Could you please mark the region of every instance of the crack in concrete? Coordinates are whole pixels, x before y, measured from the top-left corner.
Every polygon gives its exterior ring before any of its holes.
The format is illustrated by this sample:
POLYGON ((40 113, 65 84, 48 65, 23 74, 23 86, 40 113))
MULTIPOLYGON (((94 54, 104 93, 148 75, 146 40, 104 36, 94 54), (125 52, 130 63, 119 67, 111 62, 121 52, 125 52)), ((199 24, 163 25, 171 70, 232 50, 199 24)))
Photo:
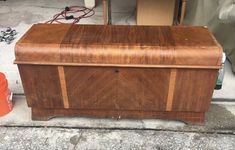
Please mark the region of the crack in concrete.
MULTIPOLYGON (((235 135, 235 130, 206 130, 208 131, 196 130, 197 129, 193 130, 185 129, 180 130, 166 129, 161 129, 143 128, 111 128, 93 127, 69 127, 49 126, 46 128, 56 129, 73 129, 90 130, 99 130, 112 131, 112 130, 116 131, 120 130, 121 131, 155 131, 170 132, 187 133, 195 133, 210 134, 214 134, 231 135, 235 135)), ((12 126, 4 125, 1 127, 12 128, 45 128, 44 126, 12 126)))

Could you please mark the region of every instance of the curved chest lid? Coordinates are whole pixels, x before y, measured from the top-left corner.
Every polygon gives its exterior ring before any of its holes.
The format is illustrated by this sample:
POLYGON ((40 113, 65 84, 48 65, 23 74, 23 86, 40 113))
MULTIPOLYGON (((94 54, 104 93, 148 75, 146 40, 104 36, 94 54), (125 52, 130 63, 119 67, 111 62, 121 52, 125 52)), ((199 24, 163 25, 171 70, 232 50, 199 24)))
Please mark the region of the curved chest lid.
POLYGON ((114 25, 110 26, 102 25, 79 25, 57 24, 37 24, 32 26, 29 30, 17 43, 15 49, 16 58, 15 63, 19 64, 64 65, 72 65, 91 66, 95 65, 102 66, 153 67, 186 68, 219 68, 221 65, 222 49, 208 29, 204 27, 197 27, 175 26, 171 27, 165 26, 126 26, 114 25))

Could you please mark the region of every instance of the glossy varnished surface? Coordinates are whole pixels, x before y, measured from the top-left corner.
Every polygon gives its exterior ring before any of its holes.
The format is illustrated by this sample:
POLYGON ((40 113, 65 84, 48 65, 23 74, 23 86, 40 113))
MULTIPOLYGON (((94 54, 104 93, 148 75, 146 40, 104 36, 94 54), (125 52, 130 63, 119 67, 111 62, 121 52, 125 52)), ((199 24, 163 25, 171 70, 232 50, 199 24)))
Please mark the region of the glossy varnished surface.
POLYGON ((221 49, 207 29, 203 27, 164 27, 130 26, 112 26, 90 25, 51 25, 39 24, 33 26, 16 44, 16 62, 18 65, 28 105, 32 108, 32 118, 38 120, 45 120, 51 117, 58 116, 73 116, 77 115, 94 117, 137 118, 155 118, 176 119, 188 122, 203 122, 205 113, 209 107, 218 72, 218 67, 220 69, 221 49))
POLYGON ((33 67, 29 65, 18 65, 19 70, 21 77, 22 83, 23 81, 24 92, 26 96, 28 105, 31 107, 36 107, 34 106, 41 107, 49 108, 60 107, 64 107, 63 103, 62 94, 60 86, 59 74, 58 73, 57 67, 46 66, 42 67, 33 67))
POLYGON ((90 109, 100 109, 123 110, 154 110, 165 111, 168 89, 169 76, 170 70, 158 69, 160 70, 152 69, 123 68, 97 67, 92 68, 90 67, 65 67, 65 73, 67 84, 68 93, 70 106, 71 108, 90 109), (73 76, 76 74, 78 76, 73 76), (161 87, 161 90, 158 88, 161 87))
POLYGON ((167 27, 145 26, 113 26, 91 25, 57 25, 37 24, 32 27, 21 39, 16 45, 16 63, 53 64, 82 64, 87 65, 92 64, 119 65, 161 65, 166 67, 170 65, 174 67, 186 66, 203 67, 220 67, 222 49, 218 45, 209 31, 203 27, 167 27))
POLYGON ((209 70, 180 69, 176 71, 174 80, 172 80, 172 69, 130 68, 95 67, 64 67, 64 85, 59 78, 59 72, 55 66, 19 65, 19 68, 25 92, 29 106, 33 107, 54 108, 92 109, 101 110, 130 110, 153 111, 181 111, 204 112, 208 111, 218 71, 213 69, 209 70), (66 90, 66 95, 63 97, 63 89, 66 90))

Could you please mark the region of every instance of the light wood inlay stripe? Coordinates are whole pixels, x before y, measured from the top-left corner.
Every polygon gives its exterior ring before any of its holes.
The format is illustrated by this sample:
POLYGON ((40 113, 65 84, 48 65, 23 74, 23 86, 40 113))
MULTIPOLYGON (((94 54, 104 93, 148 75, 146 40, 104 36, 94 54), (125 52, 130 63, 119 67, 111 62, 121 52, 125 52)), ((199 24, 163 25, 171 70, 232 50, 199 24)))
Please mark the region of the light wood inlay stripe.
POLYGON ((64 68, 63 66, 58 66, 59 77, 60 81, 61 88, 63 100, 64 108, 69 108, 69 104, 67 90, 65 77, 64 68))
POLYGON ((50 65, 57 66, 61 65, 66 66, 77 66, 94 67, 114 67, 131 68, 163 68, 170 69, 168 68, 181 69, 179 68, 188 69, 214 69, 216 70, 221 68, 222 67, 221 64, 217 66, 202 66, 184 65, 154 65, 148 64, 144 65, 140 64, 101 64, 97 63, 93 64, 89 63, 64 63, 44 62, 39 62, 33 61, 35 62, 29 61, 14 61, 14 64, 22 64, 39 65, 50 65))
POLYGON ((168 92, 167 101, 166 111, 171 111, 172 109, 173 101, 175 86, 177 72, 176 69, 171 69, 170 77, 169 86, 168 92))

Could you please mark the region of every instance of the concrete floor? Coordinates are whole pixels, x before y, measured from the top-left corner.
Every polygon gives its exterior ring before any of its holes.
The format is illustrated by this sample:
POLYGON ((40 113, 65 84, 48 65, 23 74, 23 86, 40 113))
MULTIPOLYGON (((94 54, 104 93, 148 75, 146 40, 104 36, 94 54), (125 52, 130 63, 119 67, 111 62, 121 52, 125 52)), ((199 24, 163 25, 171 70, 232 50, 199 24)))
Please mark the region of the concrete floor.
MULTIPOLYGON (((56 118, 46 122, 37 122, 31 120, 31 111, 26 105, 25 96, 14 96, 13 100, 14 104, 14 108, 12 112, 4 117, 0 118, 0 145, 0 149, 62 149, 224 149, 235 149, 235 104, 231 101, 235 101, 235 83, 235 77, 232 73, 229 62, 226 62, 226 72, 223 90, 215 91, 213 97, 215 102, 212 106, 210 110, 207 114, 207 120, 205 126, 194 126, 186 125, 182 122, 161 120, 123 120, 101 119, 95 119, 78 117, 68 118, 56 118), (220 103, 227 100, 227 103, 220 103)), ((65 6, 76 5, 83 5, 83 0, 72 0, 68 1, 62 0, 34 0, 8 0, 5 2, 0 0, 0 30, 10 26, 18 31, 17 39, 12 44, 8 45, 4 43, 0 43, 0 71, 6 74, 9 82, 10 88, 16 94, 23 94, 23 90, 17 67, 13 64, 14 58, 14 47, 15 43, 34 23, 45 22, 55 14, 61 11, 65 6)), ((131 0, 120 2, 120 0, 113 0, 113 24, 135 24, 135 12, 136 0, 131 0)), ((99 1, 95 10, 96 12, 95 16, 87 19, 81 20, 82 24, 103 24, 101 2, 99 1)))
POLYGON ((197 133, 183 132, 161 131, 157 131, 149 130, 145 131, 139 130, 106 130, 84 129, 74 129, 52 128, 23 128, 19 127, 9 128, 2 127, 4 128, 0 128, 0 149, 10 149, 14 150, 19 149, 50 150, 81 150, 86 149, 93 150, 107 150, 111 149, 118 150, 129 150, 127 149, 136 150, 153 150, 151 149, 160 150, 197 150, 201 149, 210 150, 234 150, 235 144, 235 136, 227 134, 215 134, 197 133))
POLYGON ((92 149, 145 149, 170 150, 181 149, 186 150, 191 149, 195 150, 199 149, 224 150, 234 150, 235 146, 235 104, 214 102, 211 106, 210 110, 206 115, 206 121, 205 125, 187 125, 182 122, 176 121, 153 119, 135 120, 119 119, 121 120, 109 119, 97 119, 81 117, 54 118, 49 121, 31 121, 31 110, 27 107, 25 97, 23 96, 13 96, 14 107, 13 111, 0 119, 0 150, 19 150, 23 149, 50 150, 67 149, 71 150, 92 149))
POLYGON ((135 120, 125 119, 115 120, 117 119, 98 119, 82 117, 60 117, 54 118, 49 121, 31 121, 31 109, 27 106, 26 101, 24 96, 14 96, 13 99, 14 108, 12 112, 5 116, 0 118, 0 126, 11 127, 17 126, 26 127, 56 127, 75 128, 108 129, 136 129, 141 130, 139 129, 150 130, 164 130, 185 132, 207 132, 214 133, 212 132, 221 133, 229 133, 233 134, 235 131, 235 103, 213 102, 209 111, 206 115, 206 121, 205 125, 187 125, 184 123, 179 121, 152 119, 135 120))

